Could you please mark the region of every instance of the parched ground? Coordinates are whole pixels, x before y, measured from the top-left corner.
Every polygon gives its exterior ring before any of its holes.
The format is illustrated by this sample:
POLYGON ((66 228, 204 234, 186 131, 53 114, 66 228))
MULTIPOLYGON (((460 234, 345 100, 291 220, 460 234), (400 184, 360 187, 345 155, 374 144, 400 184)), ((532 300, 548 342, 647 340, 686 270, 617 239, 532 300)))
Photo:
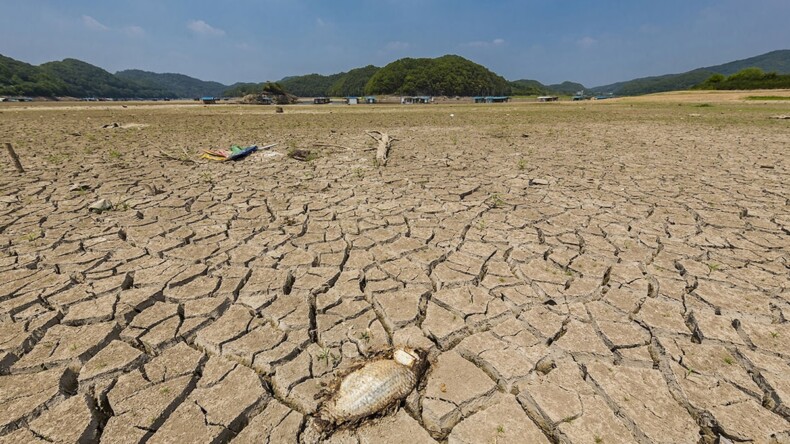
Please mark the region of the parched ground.
POLYGON ((406 345, 428 351, 430 363, 418 387, 394 412, 336 432, 327 441, 337 443, 603 443, 788 442, 790 438, 790 173, 790 120, 769 120, 769 115, 790 114, 788 102, 674 100, 667 98, 555 104, 392 106, 293 106, 276 115, 272 107, 208 106, 10 104, 0 107, 0 134, 13 143, 28 172, 15 173, 4 151, 0 160, 0 442, 258 442, 298 442, 320 404, 316 396, 333 375, 383 348, 406 345), (191 163, 198 150, 235 144, 280 144, 237 163, 191 163), (387 167, 374 164, 374 143, 365 130, 382 130, 397 138, 387 167), (313 150, 317 158, 303 163, 281 154, 296 148, 313 150), (112 201, 114 209, 97 215, 87 210, 98 198, 112 201))

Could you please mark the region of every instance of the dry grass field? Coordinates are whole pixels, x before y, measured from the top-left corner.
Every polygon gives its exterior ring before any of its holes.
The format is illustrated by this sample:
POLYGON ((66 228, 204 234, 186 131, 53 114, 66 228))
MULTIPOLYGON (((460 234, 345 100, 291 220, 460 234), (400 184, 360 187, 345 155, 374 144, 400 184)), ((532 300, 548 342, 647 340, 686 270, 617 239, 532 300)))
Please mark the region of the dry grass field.
POLYGON ((108 103, 0 104, 0 141, 12 142, 27 172, 18 174, 1 146, 0 151, 0 442, 183 443, 187 442, 478 443, 663 443, 790 442, 790 121, 769 118, 790 113, 790 101, 744 100, 757 92, 671 93, 591 102, 427 105, 287 106, 281 115, 270 106, 108 103), (383 350, 399 346, 425 351, 427 366, 414 391, 391 409, 355 424, 326 427, 315 420, 331 381, 383 350), (201 149, 279 144, 235 163, 199 160, 201 149), (376 165, 372 129, 395 137, 387 166, 376 165), (114 207, 98 214, 87 207, 102 198, 114 207), (291 159, 288 151, 311 150, 309 161, 291 159))

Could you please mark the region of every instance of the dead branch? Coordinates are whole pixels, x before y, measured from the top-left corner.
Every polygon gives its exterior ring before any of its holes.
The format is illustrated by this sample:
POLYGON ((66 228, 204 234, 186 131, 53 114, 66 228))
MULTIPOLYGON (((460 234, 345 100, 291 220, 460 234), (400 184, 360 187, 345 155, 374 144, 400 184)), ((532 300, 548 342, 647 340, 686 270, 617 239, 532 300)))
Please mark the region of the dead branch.
POLYGON ((378 131, 370 131, 366 133, 371 137, 378 142, 378 146, 376 152, 376 160, 379 165, 385 166, 388 160, 388 155, 391 145, 391 143, 397 139, 390 137, 387 133, 383 133, 378 131))
POLYGON ((10 143, 5 143, 5 146, 8 152, 8 153, 12 160, 17 171, 21 173, 25 173, 25 171, 20 161, 18 156, 14 150, 12 144, 10 143))
POLYGON ((160 156, 156 156, 158 157, 181 162, 185 163, 189 163, 197 165, 200 163, 190 158, 184 149, 185 157, 177 157, 163 151, 159 149, 160 156))
POLYGON ((344 146, 335 144, 315 143, 314 142, 313 146, 316 147, 338 148, 344 149, 348 151, 352 151, 355 149, 348 147, 344 146))

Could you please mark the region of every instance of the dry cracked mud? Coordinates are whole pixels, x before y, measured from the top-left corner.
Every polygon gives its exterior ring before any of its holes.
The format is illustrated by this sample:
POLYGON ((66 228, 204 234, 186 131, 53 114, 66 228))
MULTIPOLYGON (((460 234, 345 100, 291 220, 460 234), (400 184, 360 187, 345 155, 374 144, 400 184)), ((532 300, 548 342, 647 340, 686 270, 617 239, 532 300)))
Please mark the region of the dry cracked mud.
POLYGON ((672 96, 595 103, 344 107, 291 106, 281 115, 269 107, 211 106, 10 104, 0 107, 0 133, 13 143, 27 171, 21 175, 3 156, 0 201, 0 442, 188 442, 281 443, 305 441, 323 389, 336 375, 384 348, 402 345, 428 350, 429 367, 415 391, 392 412, 328 434, 327 443, 669 443, 790 442, 790 125, 767 117, 788 111, 781 103, 752 103, 729 98, 701 107, 672 96), (252 143, 280 145, 237 162, 193 162, 200 149, 252 143), (386 168, 374 164, 374 145, 365 130, 382 130, 396 137, 386 168), (289 149, 311 149, 315 158, 303 163, 285 155, 289 149), (99 213, 87 210, 98 199, 109 199, 114 209, 99 213))

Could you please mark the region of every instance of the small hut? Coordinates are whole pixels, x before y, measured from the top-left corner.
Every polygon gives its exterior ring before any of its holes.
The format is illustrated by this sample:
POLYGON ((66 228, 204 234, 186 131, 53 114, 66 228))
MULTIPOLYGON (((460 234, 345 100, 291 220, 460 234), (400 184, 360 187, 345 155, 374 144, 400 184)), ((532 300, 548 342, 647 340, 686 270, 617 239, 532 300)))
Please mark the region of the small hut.
POLYGON ((477 96, 473 98, 474 103, 505 103, 509 101, 510 97, 506 96, 477 96))
POLYGON ((559 100, 558 96, 539 96, 538 99, 539 102, 554 102, 559 100))
POLYGON ((428 96, 406 96, 401 98, 401 104, 427 104, 432 102, 432 97, 428 96))
POLYGON ((203 104, 216 104, 217 100, 215 97, 209 96, 200 97, 203 104))
POLYGON ((328 97, 317 97, 315 98, 314 99, 314 104, 327 104, 331 103, 331 99, 328 97))

